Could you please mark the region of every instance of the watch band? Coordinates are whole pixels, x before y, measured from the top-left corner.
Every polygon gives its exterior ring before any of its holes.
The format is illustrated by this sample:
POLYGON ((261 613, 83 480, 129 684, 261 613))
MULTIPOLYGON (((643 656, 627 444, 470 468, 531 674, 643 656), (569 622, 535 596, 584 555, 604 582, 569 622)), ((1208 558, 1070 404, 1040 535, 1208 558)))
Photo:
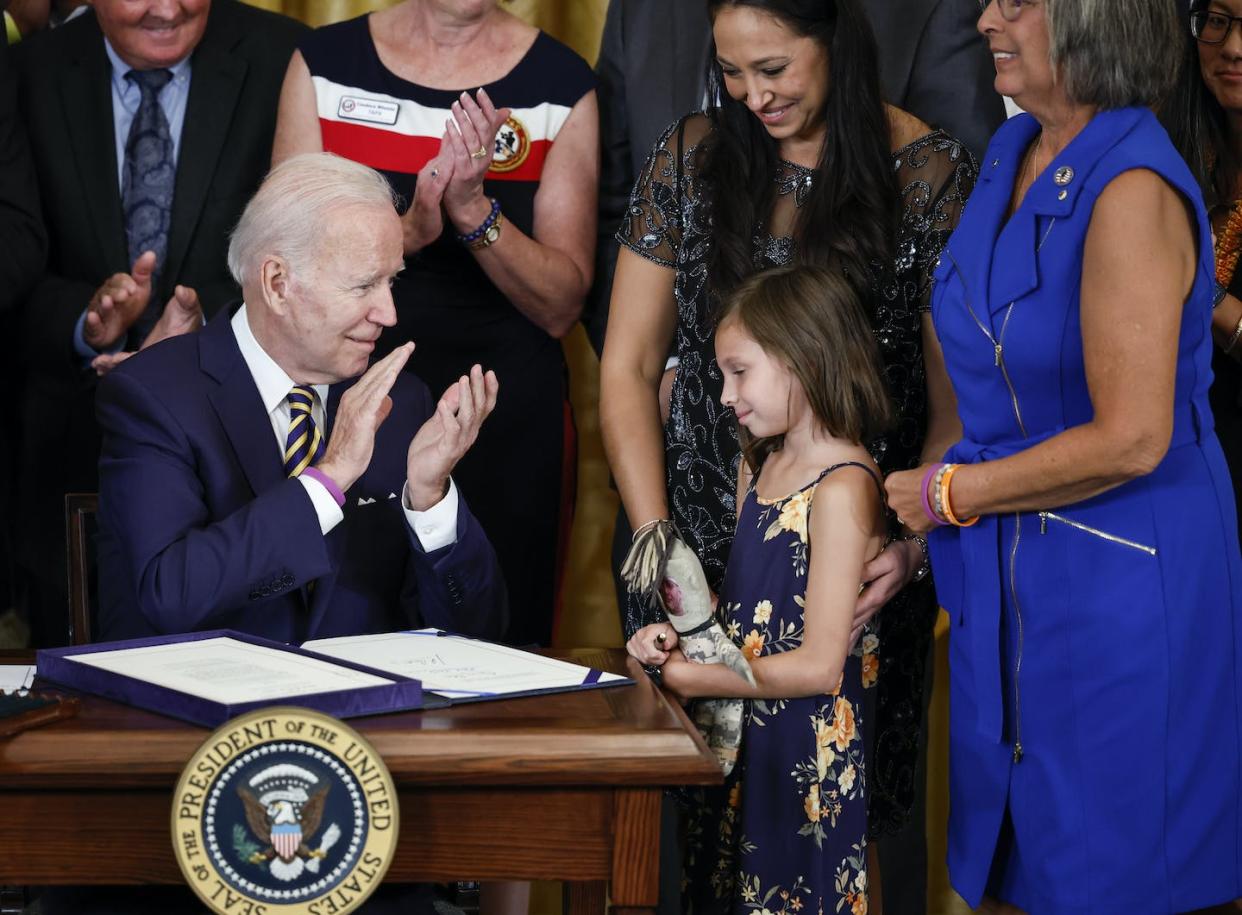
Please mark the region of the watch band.
POLYGON ((478 238, 467 243, 470 250, 480 250, 489 247, 499 239, 504 221, 503 214, 498 211, 495 214, 495 219, 486 227, 478 238))
POLYGON ((469 233, 457 235, 457 240, 461 243, 471 246, 491 229, 501 217, 500 202, 495 198, 490 198, 491 209, 488 215, 481 225, 473 231, 469 233))

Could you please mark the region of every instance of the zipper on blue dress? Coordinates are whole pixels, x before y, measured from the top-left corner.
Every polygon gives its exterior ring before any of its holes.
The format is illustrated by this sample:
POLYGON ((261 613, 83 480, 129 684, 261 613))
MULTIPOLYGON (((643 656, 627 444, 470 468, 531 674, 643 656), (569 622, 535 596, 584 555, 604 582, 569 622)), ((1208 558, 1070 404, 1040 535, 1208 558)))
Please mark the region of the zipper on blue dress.
MULTIPOLYGON (((1009 560, 1010 588, 1017 626, 1017 646, 1012 678, 1014 697, 1014 742, 1012 757, 1014 764, 1020 763, 1024 754, 1021 739, 1020 671, 1022 665, 1024 644, 1024 624, 1016 584, 1016 559, 1021 533, 1021 513, 1014 513, 1015 529, 1009 560)), ((1022 438, 1028 438, 1015 389, 1004 361, 1004 336, 1017 301, 1009 302, 999 335, 995 337, 974 311, 966 291, 966 284, 963 278, 960 282, 963 288, 962 301, 971 317, 994 348, 994 363, 1001 373, 1010 394, 1015 416, 1022 438)), ((946 246, 946 250, 960 277, 965 277, 952 254, 946 246)), ((1047 239, 1047 232, 1039 246, 1047 239)))
POLYGON ((1105 540, 1143 552, 1151 556, 1157 555, 1157 549, 1120 536, 1114 535, 1050 511, 1040 511, 1039 515, 1041 524, 1041 534, 1047 534, 1047 524, 1049 520, 1058 522, 1105 540))

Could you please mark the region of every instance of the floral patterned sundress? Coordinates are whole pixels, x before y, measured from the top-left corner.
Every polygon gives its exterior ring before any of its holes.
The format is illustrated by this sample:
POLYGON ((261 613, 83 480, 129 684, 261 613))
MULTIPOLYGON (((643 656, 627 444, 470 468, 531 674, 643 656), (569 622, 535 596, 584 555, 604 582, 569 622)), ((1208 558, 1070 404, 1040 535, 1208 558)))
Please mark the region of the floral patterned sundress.
MULTIPOLYGON (((696 792, 688 824, 684 910, 695 915, 731 913, 865 915, 867 909, 867 797, 863 705, 869 705, 878 670, 876 635, 867 630, 846 660, 840 685, 833 694, 791 699, 748 700, 739 761, 723 786, 696 792)), ((848 466, 870 469, 853 461, 827 467, 814 482, 781 500, 760 500, 753 482, 743 504, 721 594, 719 613, 730 637, 752 658, 788 651, 802 643, 810 547, 807 528, 817 486, 827 475, 848 466)))

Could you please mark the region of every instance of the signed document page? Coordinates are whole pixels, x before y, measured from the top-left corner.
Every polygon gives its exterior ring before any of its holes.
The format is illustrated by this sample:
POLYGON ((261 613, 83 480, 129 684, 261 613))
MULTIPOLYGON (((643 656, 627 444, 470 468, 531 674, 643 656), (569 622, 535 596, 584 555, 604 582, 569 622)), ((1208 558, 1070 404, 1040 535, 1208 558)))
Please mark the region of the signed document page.
POLYGON ((187 642, 97 652, 73 656, 74 661, 211 701, 229 705, 370 687, 391 685, 393 681, 295 653, 221 637, 187 642))
POLYGON ((420 680, 423 688, 451 698, 489 697, 520 693, 567 690, 628 681, 623 677, 525 651, 430 629, 320 640, 304 643, 304 649, 369 667, 420 680))

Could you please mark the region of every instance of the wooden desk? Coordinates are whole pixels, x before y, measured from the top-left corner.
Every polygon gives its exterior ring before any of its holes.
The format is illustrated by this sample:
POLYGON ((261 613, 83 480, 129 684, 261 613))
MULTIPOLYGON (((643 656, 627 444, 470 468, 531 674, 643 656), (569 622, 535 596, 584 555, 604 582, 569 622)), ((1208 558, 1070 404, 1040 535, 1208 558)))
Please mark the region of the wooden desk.
MULTIPOLYGON (((608 887, 613 915, 653 913, 658 897, 659 810, 662 787, 679 784, 719 784, 722 774, 694 727, 619 650, 570 650, 551 654, 634 677, 638 685, 349 720, 383 756, 397 785, 402 817, 399 845, 387 879, 395 882, 476 879, 545 879, 565 881, 569 915, 602 915, 608 887)), ((0 884, 173 884, 183 882, 173 855, 170 833, 171 793, 181 768, 210 732, 175 720, 85 695, 80 715, 0 742, 0 884)))

